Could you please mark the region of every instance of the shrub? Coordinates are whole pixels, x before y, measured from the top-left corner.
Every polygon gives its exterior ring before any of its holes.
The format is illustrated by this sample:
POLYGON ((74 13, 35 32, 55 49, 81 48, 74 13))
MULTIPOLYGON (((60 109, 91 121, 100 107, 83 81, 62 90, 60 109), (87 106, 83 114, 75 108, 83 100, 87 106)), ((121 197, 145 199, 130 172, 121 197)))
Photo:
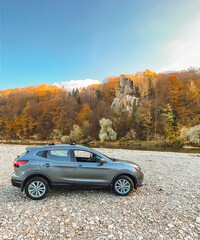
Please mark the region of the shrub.
POLYGON ((117 133, 113 130, 112 125, 112 121, 108 119, 102 118, 99 122, 101 127, 99 135, 100 141, 102 142, 106 140, 108 141, 110 140, 114 140, 112 141, 116 140, 117 137, 117 133))
POLYGON ((127 141, 128 140, 124 137, 121 137, 119 140, 119 142, 123 142, 122 143, 127 141))
POLYGON ((62 142, 66 143, 70 143, 70 136, 62 136, 61 139, 62 142))
POLYGON ((193 144, 198 145, 196 144, 200 144, 200 125, 196 125, 196 126, 189 128, 183 127, 181 130, 180 138, 184 140, 184 141, 188 141, 193 144))
POLYGON ((70 143, 71 141, 75 142, 86 143, 89 141, 90 141, 90 136, 88 135, 89 123, 84 121, 82 129, 79 125, 73 125, 73 131, 72 129, 69 136, 63 136, 61 139, 62 141, 66 143, 70 143))
POLYGON ((136 131, 134 129, 130 129, 132 130, 128 131, 125 137, 127 140, 135 140, 136 138, 136 131))
POLYGON ((82 140, 83 139, 83 135, 81 127, 77 125, 73 125, 73 130, 71 130, 70 135, 69 137, 71 138, 69 139, 75 142, 78 142, 82 140))
POLYGON ((58 129, 53 129, 53 133, 51 133, 49 138, 55 140, 60 140, 62 137, 62 131, 58 129))

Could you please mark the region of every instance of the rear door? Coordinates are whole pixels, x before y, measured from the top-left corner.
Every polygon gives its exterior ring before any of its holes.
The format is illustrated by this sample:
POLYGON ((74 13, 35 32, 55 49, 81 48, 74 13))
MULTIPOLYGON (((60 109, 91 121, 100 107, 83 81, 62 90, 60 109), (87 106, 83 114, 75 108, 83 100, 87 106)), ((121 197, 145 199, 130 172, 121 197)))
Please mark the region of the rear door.
POLYGON ((99 161, 101 157, 93 153, 88 151, 78 150, 73 150, 74 161, 75 165, 75 185, 86 185, 90 186, 94 185, 95 186, 105 186, 109 184, 110 178, 110 163, 107 162, 101 165, 99 161))
POLYGON ((41 168, 41 172, 49 176, 51 179, 53 183, 57 184, 74 185, 75 167, 75 165, 73 161, 71 161, 70 152, 68 149, 55 149, 53 150, 49 150, 45 151, 41 154, 42 156, 40 164, 41 168))

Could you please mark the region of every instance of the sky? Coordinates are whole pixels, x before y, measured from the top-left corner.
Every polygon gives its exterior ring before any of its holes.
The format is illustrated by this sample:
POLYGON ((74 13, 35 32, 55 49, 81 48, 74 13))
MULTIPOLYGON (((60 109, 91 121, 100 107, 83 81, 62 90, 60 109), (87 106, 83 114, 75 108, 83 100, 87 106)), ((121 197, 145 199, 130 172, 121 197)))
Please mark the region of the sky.
POLYGON ((118 76, 122 74, 131 74, 148 69, 158 72, 181 70, 193 67, 200 67, 200 0, 168 0, 164 1, 158 0, 42 0, 0 0, 0 89, 14 88, 45 83, 60 86, 64 85, 69 90, 74 87, 85 86, 89 84, 103 82, 109 76, 118 76))

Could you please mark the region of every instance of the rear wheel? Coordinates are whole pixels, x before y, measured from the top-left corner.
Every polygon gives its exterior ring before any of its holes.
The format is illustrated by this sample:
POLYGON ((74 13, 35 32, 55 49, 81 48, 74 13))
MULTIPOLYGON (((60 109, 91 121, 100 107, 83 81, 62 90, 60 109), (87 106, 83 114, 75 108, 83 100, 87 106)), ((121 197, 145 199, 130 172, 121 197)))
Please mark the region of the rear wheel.
POLYGON ((49 185, 46 179, 45 179, 41 177, 34 177, 28 181, 25 186, 25 192, 28 197, 34 200, 38 200, 42 199, 46 196, 49 191, 49 185))
POLYGON ((116 194, 122 196, 126 196, 130 194, 133 189, 134 185, 132 179, 125 175, 122 175, 118 177, 114 182, 113 186, 113 190, 115 193, 116 194))

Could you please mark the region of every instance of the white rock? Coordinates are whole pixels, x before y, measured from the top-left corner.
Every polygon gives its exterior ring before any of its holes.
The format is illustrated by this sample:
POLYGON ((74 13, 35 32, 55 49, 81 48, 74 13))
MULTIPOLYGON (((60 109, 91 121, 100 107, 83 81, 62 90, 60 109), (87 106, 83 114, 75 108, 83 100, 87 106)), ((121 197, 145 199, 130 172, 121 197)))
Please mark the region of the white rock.
POLYGON ((108 225, 108 229, 113 229, 113 225, 108 225))
POLYGON ((197 217, 196 219, 196 223, 200 224, 200 217, 197 217))
POLYGON ((169 223, 168 226, 170 228, 174 228, 174 225, 171 223, 169 223))

